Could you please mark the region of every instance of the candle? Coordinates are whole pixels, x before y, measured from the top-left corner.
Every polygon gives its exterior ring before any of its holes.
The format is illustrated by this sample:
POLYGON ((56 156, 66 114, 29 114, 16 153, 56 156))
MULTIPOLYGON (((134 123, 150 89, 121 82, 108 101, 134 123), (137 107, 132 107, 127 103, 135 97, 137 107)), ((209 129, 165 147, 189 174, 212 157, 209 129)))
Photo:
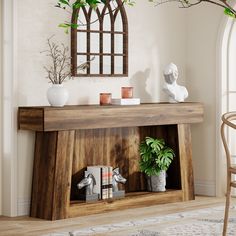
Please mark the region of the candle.
POLYGON ((100 105, 110 105, 112 102, 111 103, 112 95, 111 93, 100 93, 100 105))
POLYGON ((121 91, 122 98, 133 98, 133 87, 123 87, 122 86, 121 91))

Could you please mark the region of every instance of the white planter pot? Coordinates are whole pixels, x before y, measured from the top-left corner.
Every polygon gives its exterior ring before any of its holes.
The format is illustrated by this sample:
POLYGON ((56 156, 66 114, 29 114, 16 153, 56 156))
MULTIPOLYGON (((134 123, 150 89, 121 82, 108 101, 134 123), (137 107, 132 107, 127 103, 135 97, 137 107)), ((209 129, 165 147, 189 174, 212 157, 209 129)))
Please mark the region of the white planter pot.
POLYGON ((161 171, 159 175, 157 176, 147 176, 147 187, 148 191, 155 192, 162 192, 166 191, 166 187, 165 189, 166 183, 166 171, 161 171))
POLYGON ((68 90, 62 86, 64 85, 62 84, 52 84, 52 85, 47 91, 47 98, 50 105, 56 107, 63 107, 66 103, 68 101, 69 95, 68 90))

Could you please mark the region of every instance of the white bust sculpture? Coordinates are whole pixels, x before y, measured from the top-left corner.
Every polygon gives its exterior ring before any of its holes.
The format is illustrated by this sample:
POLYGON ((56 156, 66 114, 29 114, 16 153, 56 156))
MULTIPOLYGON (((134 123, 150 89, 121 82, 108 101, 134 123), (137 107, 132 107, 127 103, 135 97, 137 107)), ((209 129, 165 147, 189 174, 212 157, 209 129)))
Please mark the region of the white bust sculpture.
POLYGON ((172 63, 171 63, 165 67, 163 74, 164 74, 165 82, 164 86, 163 87, 163 91, 169 95, 169 102, 173 103, 182 102, 188 97, 188 93, 187 89, 183 86, 178 85, 176 81, 178 77, 178 69, 176 65, 172 63))

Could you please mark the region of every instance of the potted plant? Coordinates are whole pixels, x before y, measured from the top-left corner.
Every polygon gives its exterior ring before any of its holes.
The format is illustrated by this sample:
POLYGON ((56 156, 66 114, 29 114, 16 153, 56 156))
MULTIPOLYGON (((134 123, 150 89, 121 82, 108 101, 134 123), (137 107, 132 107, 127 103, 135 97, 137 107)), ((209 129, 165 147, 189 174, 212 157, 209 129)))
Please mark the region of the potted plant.
POLYGON ((150 137, 146 137, 144 141, 140 144, 140 170, 145 173, 147 177, 148 187, 148 191, 158 192, 161 191, 165 191, 166 181, 166 172, 171 164, 173 159, 175 156, 175 154, 173 150, 164 143, 166 142, 162 139, 154 138, 150 137))

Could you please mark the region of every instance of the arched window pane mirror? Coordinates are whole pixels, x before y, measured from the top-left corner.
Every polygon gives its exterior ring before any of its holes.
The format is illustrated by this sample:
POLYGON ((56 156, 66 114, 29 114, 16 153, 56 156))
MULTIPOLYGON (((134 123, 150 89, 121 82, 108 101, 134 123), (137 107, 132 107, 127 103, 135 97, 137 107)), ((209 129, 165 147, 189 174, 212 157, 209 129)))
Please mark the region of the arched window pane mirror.
POLYGON ((72 18, 72 23, 79 25, 78 29, 71 29, 71 46, 72 68, 72 76, 91 77, 123 77, 128 76, 128 25, 127 16, 123 5, 122 0, 107 0, 107 4, 101 4, 95 11, 90 7, 83 7, 74 11, 72 18), (83 71, 79 70, 78 66, 88 61, 88 67, 83 71))

